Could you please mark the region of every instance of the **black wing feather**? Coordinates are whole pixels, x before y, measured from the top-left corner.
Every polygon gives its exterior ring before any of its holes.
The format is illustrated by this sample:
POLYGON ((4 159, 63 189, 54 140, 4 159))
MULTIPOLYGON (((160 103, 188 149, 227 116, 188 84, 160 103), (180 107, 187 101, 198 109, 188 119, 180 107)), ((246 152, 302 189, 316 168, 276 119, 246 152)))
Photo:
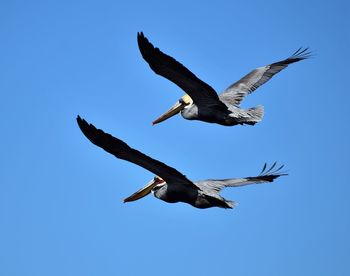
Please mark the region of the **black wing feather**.
POLYGON ((189 180, 185 176, 175 169, 136 150, 127 145, 126 143, 99 129, 94 126, 78 116, 77 118, 77 122, 80 128, 83 133, 92 143, 118 158, 131 162, 140 166, 159 176, 163 179, 169 184, 189 184, 197 187, 189 180))
POLYGON ((157 48, 152 45, 142 32, 137 34, 138 45, 142 56, 156 74, 160 75, 176 84, 190 96, 196 105, 224 105, 220 101, 218 96, 214 89, 209 85, 198 78, 189 70, 179 62, 170 56, 165 54, 157 48))

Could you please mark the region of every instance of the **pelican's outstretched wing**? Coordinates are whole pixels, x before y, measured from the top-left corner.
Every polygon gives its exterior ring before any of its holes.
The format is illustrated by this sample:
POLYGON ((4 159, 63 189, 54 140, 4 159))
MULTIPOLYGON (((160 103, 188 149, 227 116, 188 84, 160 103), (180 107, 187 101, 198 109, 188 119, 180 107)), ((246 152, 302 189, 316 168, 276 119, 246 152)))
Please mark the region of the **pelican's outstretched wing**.
POLYGON ((138 46, 143 57, 155 73, 164 77, 176 84, 190 96, 196 105, 200 106, 217 105, 224 105, 219 100, 218 96, 214 89, 196 76, 184 66, 173 58, 165 54, 157 48, 152 45, 142 32, 137 34, 138 46))
POLYGON ((261 172, 258 176, 241 178, 237 178, 217 180, 205 180, 196 182, 194 183, 203 190, 207 191, 208 190, 214 191, 218 194, 224 187, 238 187, 247 185, 252 184, 258 184, 268 182, 273 182, 277 178, 281 176, 288 175, 281 171, 284 165, 279 166, 281 167, 276 168, 277 162, 275 162, 268 170, 266 162, 261 172))
POLYGON ((198 189, 198 187, 196 186, 189 180, 185 176, 175 169, 136 150, 130 147, 124 142, 101 130, 96 128, 94 125, 90 124, 83 119, 78 116, 77 121, 80 128, 84 135, 94 144, 111 154, 118 158, 131 162, 140 166, 159 176, 160 177, 169 184, 173 183, 178 184, 182 184, 191 185, 198 189))
POLYGON ((276 74, 285 68, 290 64, 309 58, 311 56, 311 52, 306 48, 304 49, 300 48, 288 58, 284 60, 261 67, 255 69, 241 79, 230 86, 222 93, 219 96, 220 100, 225 103, 229 105, 239 105, 243 98, 254 91, 269 80, 276 74))

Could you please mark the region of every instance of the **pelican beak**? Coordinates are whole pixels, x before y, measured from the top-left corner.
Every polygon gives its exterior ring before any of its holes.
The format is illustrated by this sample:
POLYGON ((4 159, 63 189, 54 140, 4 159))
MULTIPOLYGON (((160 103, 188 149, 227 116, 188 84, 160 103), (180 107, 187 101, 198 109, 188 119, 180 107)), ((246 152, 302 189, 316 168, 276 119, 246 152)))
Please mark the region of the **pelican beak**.
POLYGON ((136 192, 132 194, 132 195, 124 199, 124 203, 132 201, 135 201, 144 197, 150 193, 154 186, 155 186, 159 183, 153 179, 145 186, 136 192))
POLYGON ((163 121, 177 114, 187 105, 192 103, 193 102, 191 98, 186 94, 178 101, 167 111, 154 121, 151 123, 154 125, 163 121))

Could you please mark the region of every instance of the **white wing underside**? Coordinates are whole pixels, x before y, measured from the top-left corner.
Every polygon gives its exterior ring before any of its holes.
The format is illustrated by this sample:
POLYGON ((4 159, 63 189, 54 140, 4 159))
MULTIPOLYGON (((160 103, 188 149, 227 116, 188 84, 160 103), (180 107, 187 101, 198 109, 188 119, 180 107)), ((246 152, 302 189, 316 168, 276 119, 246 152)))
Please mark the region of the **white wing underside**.
POLYGON ((261 67, 254 70, 250 73, 226 89, 223 93, 219 95, 219 99, 225 103, 232 105, 239 105, 244 98, 244 97, 253 92, 259 87, 266 82, 271 79, 273 75, 279 72, 287 66, 281 66, 275 67, 272 71, 269 64, 269 66, 261 67))
POLYGON ((236 178, 216 180, 212 179, 199 181, 195 182, 195 185, 201 189, 204 192, 212 196, 217 196, 221 197, 219 194, 222 189, 228 187, 239 187, 248 185, 253 184, 258 184, 272 182, 279 177, 287 174, 281 171, 285 165, 280 166, 276 169, 277 162, 274 162, 271 167, 268 168, 266 163, 265 163, 261 172, 259 175, 252 177, 236 178))
POLYGON ((248 185, 253 184, 259 184, 267 182, 263 180, 250 180, 247 178, 231 178, 233 179, 213 180, 207 180, 196 182, 194 183, 199 187, 201 187, 201 189, 206 191, 209 190, 216 191, 214 192, 219 193, 223 188, 230 187, 239 187, 248 185))
POLYGON ((289 64, 300 61, 306 59, 310 57, 310 52, 307 52, 308 48, 302 49, 300 48, 288 58, 284 60, 277 62, 261 67, 257 68, 230 86, 223 92, 219 95, 219 99, 227 105, 234 105, 239 106, 244 97, 253 92, 262 85, 268 81, 276 74, 286 68, 289 64))

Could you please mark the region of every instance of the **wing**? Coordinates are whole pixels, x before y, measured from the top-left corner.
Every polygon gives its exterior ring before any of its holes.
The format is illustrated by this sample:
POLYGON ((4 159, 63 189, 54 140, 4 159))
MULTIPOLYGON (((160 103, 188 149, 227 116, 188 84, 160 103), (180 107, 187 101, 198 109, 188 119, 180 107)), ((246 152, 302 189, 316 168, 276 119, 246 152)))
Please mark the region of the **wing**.
POLYGON ((77 122, 81 130, 86 137, 94 144, 103 149, 109 153, 120 159, 122 159, 138 165, 161 177, 163 179, 169 184, 182 184, 191 185, 197 187, 189 180, 185 176, 175 169, 136 150, 130 147, 124 142, 101 130, 96 128, 94 125, 90 124, 83 119, 82 120, 79 115, 77 118, 77 122))
POLYGON ((255 69, 238 81, 227 88, 224 92, 219 95, 220 100, 225 103, 231 105, 239 105, 243 98, 254 91, 269 80, 276 74, 285 68, 290 64, 309 58, 311 56, 311 52, 308 51, 308 47, 304 49, 300 48, 288 58, 284 60, 261 67, 255 69))
POLYGON ((176 84, 190 96, 196 105, 205 105, 205 106, 218 104, 223 105, 220 101, 218 96, 214 89, 210 86, 198 78, 184 66, 173 58, 165 54, 151 44, 142 32, 137 34, 138 46, 143 57, 149 65, 152 70, 157 74, 160 75, 176 84))
POLYGON ((228 187, 238 187, 253 184, 257 184, 269 182, 273 182, 277 178, 281 176, 288 175, 280 170, 285 166, 283 165, 276 169, 277 162, 276 162, 267 170, 267 165, 266 162, 261 172, 258 176, 241 178, 237 178, 217 180, 206 180, 200 181, 195 183, 202 189, 202 187, 207 188, 206 190, 213 191, 219 193, 223 188, 228 187))

